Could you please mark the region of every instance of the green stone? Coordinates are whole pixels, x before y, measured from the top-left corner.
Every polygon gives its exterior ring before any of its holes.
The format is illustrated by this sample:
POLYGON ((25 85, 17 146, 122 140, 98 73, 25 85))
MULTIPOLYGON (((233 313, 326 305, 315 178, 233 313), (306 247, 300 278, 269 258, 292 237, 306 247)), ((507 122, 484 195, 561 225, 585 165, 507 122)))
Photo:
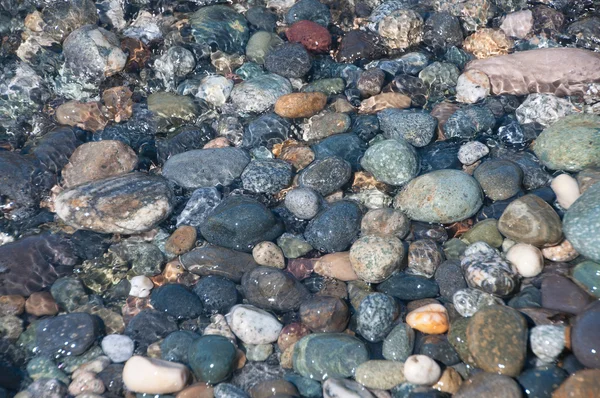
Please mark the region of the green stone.
POLYGON ((328 78, 324 79, 320 79, 310 83, 303 87, 301 91, 304 92, 321 92, 327 95, 333 95, 342 93, 345 89, 346 86, 344 80, 340 78, 328 78))
POLYGON ((533 150, 542 163, 547 167, 553 170, 564 170, 574 172, 587 168, 600 166, 600 116, 589 114, 576 114, 564 117, 544 130, 536 140, 533 150))
POLYGON ((443 243, 443 247, 444 253, 447 259, 450 260, 454 259, 458 259, 462 256, 466 249, 468 245, 460 239, 456 238, 453 238, 443 243))
POLYGON ((591 294, 597 298, 600 298, 600 264, 587 260, 589 261, 584 261, 575 266, 572 272, 572 277, 576 283, 577 283, 581 286, 591 294))
POLYGON ((263 31, 258 31, 251 36, 246 47, 246 58, 250 61, 259 64, 263 66, 267 53, 281 45, 283 41, 277 34, 263 31))
POLYGON ((277 239, 277 244, 281 249, 285 257, 285 258, 292 259, 301 257, 314 249, 303 237, 299 235, 294 235, 289 233, 285 233, 277 239))
POLYGON ((235 73, 239 76, 244 80, 246 80, 262 75, 266 74, 266 71, 262 67, 262 66, 253 62, 245 62, 242 66, 235 70, 235 73))
POLYGON ((82 283, 78 278, 72 277, 63 277, 65 278, 60 278, 55 281, 50 290, 53 297, 59 306, 69 312, 73 312, 78 307, 88 303, 89 298, 85 291, 82 283))
POLYGON ((73 373, 78 367, 85 363, 92 361, 100 356, 104 355, 102 349, 98 346, 93 346, 81 355, 77 356, 70 356, 62 358, 61 368, 69 374, 73 373))
POLYGON ((212 384, 218 383, 228 378, 231 374, 233 370, 237 353, 236 349, 230 341, 225 337, 217 335, 207 335, 199 338, 191 345, 188 357, 190 366, 198 381, 206 382, 212 384))
POLYGON ((148 96, 147 101, 148 109, 156 115, 157 117, 168 120, 174 120, 191 121, 201 112, 192 97, 178 95, 173 93, 163 92, 155 92, 148 96))
POLYGON ((586 190, 568 210, 563 219, 563 230, 567 239, 576 250, 580 254, 594 261, 600 262, 600 183, 597 183, 586 190))
POLYGON ((57 379, 69 386, 70 381, 68 376, 64 372, 60 370, 54 362, 49 357, 39 356, 34 358, 28 363, 26 368, 29 375, 34 381, 41 378, 57 379))
POLYGON ((414 346, 415 336, 414 330, 408 325, 404 323, 400 323, 394 327, 385 339, 383 343, 382 352, 383 357, 388 360, 403 362, 411 355, 412 355, 414 346))
POLYGON ((318 380, 324 380, 328 378, 348 378, 353 376, 358 366, 369 359, 369 354, 365 344, 355 337, 342 333, 316 333, 305 336, 294 345, 293 362, 293 366, 295 371, 303 376, 318 380))
POLYGON ((368 148, 360 162, 363 168, 374 176, 379 181, 392 185, 402 185, 416 177, 419 171, 420 167, 419 159, 415 150, 409 143, 404 140, 389 139, 376 143, 368 148))
POLYGON ((476 367, 475 362, 468 349, 466 333, 468 322, 469 324, 469 318, 458 318, 452 322, 448 334, 448 341, 456 351, 461 359, 465 364, 470 365, 476 367))
POLYGON ((482 241, 495 248, 500 248, 503 242, 503 238, 498 229, 497 225, 498 223, 496 219, 490 218, 481 221, 476 224, 462 236, 462 240, 470 244, 477 242, 482 241))

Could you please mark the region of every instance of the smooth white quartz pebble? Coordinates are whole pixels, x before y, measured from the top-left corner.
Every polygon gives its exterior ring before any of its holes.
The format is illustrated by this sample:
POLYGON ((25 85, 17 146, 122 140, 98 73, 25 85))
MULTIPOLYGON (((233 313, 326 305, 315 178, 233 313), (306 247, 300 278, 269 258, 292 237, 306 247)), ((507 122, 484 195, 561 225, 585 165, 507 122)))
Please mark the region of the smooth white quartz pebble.
POLYGON ((533 277, 541 273, 543 268, 544 260, 542 253, 537 247, 527 244, 521 243, 517 243, 510 248, 506 254, 506 259, 514 265, 520 275, 524 277, 533 277))
POLYGON ((244 305, 240 304, 232 307, 229 313, 225 315, 228 324, 234 334, 246 344, 269 344, 277 341, 283 325, 271 314, 263 310, 251 305, 244 305))
POLYGON ((145 276, 142 275, 131 278, 130 283, 131 287, 128 295, 140 298, 144 298, 150 295, 150 292, 154 285, 151 279, 145 276))
POLYGON ((129 391, 148 394, 168 394, 180 391, 187 385, 190 376, 188 369, 185 365, 169 361, 138 356, 134 356, 125 363, 122 376, 123 382, 129 391))
POLYGON ((404 375, 407 382, 420 385, 432 385, 436 383, 441 376, 441 370, 438 364, 434 360, 427 356, 423 355, 412 355, 405 360, 404 371, 404 375))
POLYGON ((561 207, 566 210, 581 196, 578 183, 574 178, 567 174, 561 174, 553 179, 551 183, 551 187, 555 194, 556 194, 557 200, 561 207))
POLYGON ((129 336, 117 334, 112 334, 102 338, 101 346, 104 354, 108 356, 113 363, 121 363, 126 361, 132 357, 134 349, 134 342, 129 336))

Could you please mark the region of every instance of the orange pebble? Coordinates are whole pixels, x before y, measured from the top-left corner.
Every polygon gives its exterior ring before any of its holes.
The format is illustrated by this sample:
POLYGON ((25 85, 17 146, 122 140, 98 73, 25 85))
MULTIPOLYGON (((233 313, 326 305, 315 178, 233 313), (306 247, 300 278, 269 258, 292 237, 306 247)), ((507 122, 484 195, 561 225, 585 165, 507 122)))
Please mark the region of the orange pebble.
POLYGON ((429 304, 411 311, 406 318, 406 323, 415 329, 427 334, 442 334, 448 331, 449 327, 449 323, 446 308, 440 304, 429 304))

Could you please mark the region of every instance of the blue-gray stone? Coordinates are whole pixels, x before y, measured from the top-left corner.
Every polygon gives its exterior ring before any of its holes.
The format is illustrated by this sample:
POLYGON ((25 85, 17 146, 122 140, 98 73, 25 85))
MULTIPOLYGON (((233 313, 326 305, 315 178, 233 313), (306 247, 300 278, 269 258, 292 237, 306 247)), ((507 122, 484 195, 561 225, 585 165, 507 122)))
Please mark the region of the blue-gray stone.
POLYGON ((232 384, 226 383, 221 383, 214 387, 214 398, 249 398, 249 395, 243 390, 237 387, 232 384))
POLYGON ((435 280, 429 279, 422 276, 405 274, 406 273, 398 273, 393 275, 388 279, 377 286, 377 291, 384 293, 403 300, 410 301, 428 298, 432 298, 437 296, 439 292, 439 288, 435 280))
POLYGON ((425 112, 421 112, 407 111, 393 108, 389 108, 378 113, 379 124, 384 136, 389 139, 396 139, 400 138, 405 140, 412 145, 416 147, 422 147, 428 144, 434 136, 437 125, 437 119, 425 112))
POLYGON ((177 325, 175 321, 164 313, 153 309, 145 309, 132 318, 126 326, 124 333, 132 339, 136 344, 138 352, 144 353, 149 345, 165 337, 172 332, 177 331, 177 325))
POLYGON ((213 187, 209 188, 200 188, 194 191, 182 211, 177 218, 177 226, 186 225, 199 228, 210 213, 221 201, 221 193, 216 188, 213 187))
POLYGON ((311 398, 320 398, 323 396, 322 385, 318 381, 305 377, 292 373, 290 373, 284 376, 284 380, 288 381, 295 385, 302 397, 311 398))
POLYGON ((291 83, 286 78, 274 73, 269 73, 253 77, 241 83, 234 86, 230 96, 233 103, 243 112, 251 112, 260 113, 265 111, 269 108, 274 105, 278 98, 283 95, 291 93, 292 89, 291 83))
POLYGON ((388 139, 374 144, 366 151, 361 161, 362 167, 369 172, 379 181, 392 185, 402 185, 408 182, 418 175, 420 167, 419 160, 416 151, 407 141, 400 139, 388 139))
POLYGON ((596 262, 600 261, 600 183, 596 183, 587 189, 570 207, 564 217, 563 222, 563 230, 567 239, 579 253, 596 262))
POLYGON ((293 175, 292 165, 282 160, 274 159, 258 159, 250 162, 241 175, 242 183, 244 188, 250 191, 259 193, 274 194, 289 186, 291 182, 293 175))
POLYGON ((318 250, 330 253, 342 251, 346 250, 358 235, 360 228, 360 224, 362 217, 362 211, 356 203, 348 201, 339 201, 334 203, 329 207, 321 211, 308 225, 305 231, 304 236, 311 245, 318 250))
POLYGON ((475 169, 473 176, 479 183, 483 190, 486 196, 495 201, 508 199, 516 195, 521 189, 523 178, 523 172, 519 165, 509 160, 499 159, 492 159, 484 162, 475 169))
POLYGON ((160 344, 160 348, 161 358, 168 361, 181 363, 189 366, 189 358, 190 346, 201 336, 191 331, 185 330, 181 330, 169 334, 160 344))
POLYGON ((360 166, 360 160, 367 148, 367 144, 355 134, 351 133, 346 133, 344 134, 338 134, 325 138, 317 144, 312 146, 316 159, 323 159, 327 157, 335 156, 343 159, 351 165, 353 171, 359 170, 360 166))
POLYGON ((326 196, 336 191, 349 181, 352 173, 350 164, 341 158, 337 157, 328 157, 324 159, 316 160, 310 164, 307 168, 303 170, 298 179, 299 186, 310 188, 322 195, 326 196))
POLYGON ((244 53, 245 46, 249 38, 249 32, 246 19, 232 8, 224 5, 213 5, 211 6, 203 7, 191 15, 189 19, 192 35, 197 43, 216 47, 226 53, 244 53))
POLYGON ((538 398, 551 398, 554 392, 569 375, 565 370, 555 365, 547 365, 541 367, 525 370, 522 374, 517 377, 517 381, 526 393, 525 397, 538 398))
POLYGON ((202 304, 199 297, 180 284, 168 284, 152 290, 151 303, 155 309, 168 315, 176 319, 186 319, 195 318, 202 314, 202 304))
POLYGON ((378 342, 383 340, 393 327, 393 323, 398 315, 398 308, 394 299, 386 294, 380 293, 368 294, 361 302, 357 314, 357 331, 362 337, 371 342, 378 342))
POLYGON ((44 319, 36 325, 35 334, 36 345, 40 353, 55 357, 64 356, 77 356, 83 354, 95 341, 100 336, 101 328, 101 322, 98 317, 85 313, 79 313, 77 312, 44 319))
POLYGON ((289 78, 301 78, 311 69, 311 60, 309 54, 302 44, 296 43, 285 43, 270 51, 266 56, 264 64, 266 69, 270 72, 289 78))
POLYGON ((231 147, 217 148, 193 150, 175 155, 167 160, 163 168, 163 176, 184 188, 191 189, 195 189, 205 187, 213 187, 218 185, 227 186, 240 176, 250 161, 250 156, 242 149, 231 147))
POLYGON ((289 121, 273 113, 267 113, 250 122, 244 133, 242 143, 243 147, 251 148, 255 148, 260 146, 264 146, 270 149, 276 144, 281 143, 287 139, 291 125, 289 121))
POLYGON ((201 279, 194 287, 193 291, 201 300, 204 313, 207 317, 217 313, 226 314, 233 305, 237 304, 238 298, 238 294, 236 284, 230 280, 224 277, 216 275, 209 275, 201 279))
POLYGON ((399 323, 391 330, 383 342, 382 351, 383 357, 388 360, 403 362, 413 353, 415 338, 415 332, 407 323, 399 323))
POLYGON ((470 105, 464 108, 459 109, 449 118, 444 126, 444 131, 447 137, 454 137, 470 139, 474 137, 478 134, 490 130, 496 124, 496 119, 490 109, 484 106, 470 105))
POLYGON ((189 347, 189 363, 192 370, 198 381, 214 384, 218 383, 228 378, 234 370, 237 351, 233 344, 225 337, 217 335, 207 335, 199 338, 189 347))
POLYGON ((300 0, 290 8, 285 18, 286 23, 289 25, 301 20, 309 20, 325 27, 327 27, 331 21, 331 14, 329 8, 325 5, 316 0, 300 0))

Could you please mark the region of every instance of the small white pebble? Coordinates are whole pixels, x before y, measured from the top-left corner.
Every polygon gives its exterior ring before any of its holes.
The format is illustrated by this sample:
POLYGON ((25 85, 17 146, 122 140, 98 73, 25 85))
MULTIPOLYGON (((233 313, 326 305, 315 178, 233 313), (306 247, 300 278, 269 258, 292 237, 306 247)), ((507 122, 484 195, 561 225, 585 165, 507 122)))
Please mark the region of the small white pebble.
POLYGON ((131 278, 130 282, 131 286, 129 294, 131 296, 142 298, 148 297, 153 286, 153 283, 148 277, 141 275, 131 278))
POLYGON ((524 277, 534 277, 542 272, 544 260, 542 253, 537 247, 527 244, 521 243, 517 243, 510 248, 506 254, 506 259, 512 263, 516 268, 519 274, 524 277))
POLYGON ((412 355, 405 360, 404 370, 404 374, 407 382, 420 385, 432 385, 436 383, 441 376, 441 370, 438 364, 434 360, 427 356, 423 355, 412 355))
POLYGON ((489 152, 489 148, 484 144, 480 142, 476 141, 471 141, 462 145, 459 150, 458 154, 458 158, 461 163, 465 165, 469 165, 473 164, 482 158, 486 156, 489 152))
POLYGON ((557 200, 561 207, 566 210, 581 196, 578 183, 574 178, 567 174, 561 174, 553 179, 551 183, 551 187, 557 197, 557 200))
POLYGON ((126 361, 132 357, 134 349, 134 343, 132 339, 126 335, 112 334, 103 338, 101 344, 102 350, 110 359, 113 363, 121 363, 126 361))

